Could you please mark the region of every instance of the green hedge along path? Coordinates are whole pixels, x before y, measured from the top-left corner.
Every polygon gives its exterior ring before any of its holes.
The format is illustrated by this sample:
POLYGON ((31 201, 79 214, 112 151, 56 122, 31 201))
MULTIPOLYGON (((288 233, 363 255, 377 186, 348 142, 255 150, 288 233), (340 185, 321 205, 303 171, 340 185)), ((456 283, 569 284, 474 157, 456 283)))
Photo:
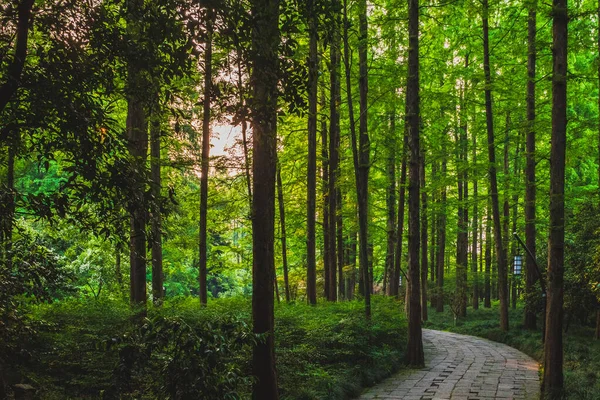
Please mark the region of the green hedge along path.
POLYGON ((540 387, 537 362, 523 353, 506 345, 471 336, 432 330, 423 330, 426 367, 420 370, 405 371, 364 392, 358 400, 381 399, 426 400, 441 399, 463 400, 514 399, 538 399, 540 395, 540 387))

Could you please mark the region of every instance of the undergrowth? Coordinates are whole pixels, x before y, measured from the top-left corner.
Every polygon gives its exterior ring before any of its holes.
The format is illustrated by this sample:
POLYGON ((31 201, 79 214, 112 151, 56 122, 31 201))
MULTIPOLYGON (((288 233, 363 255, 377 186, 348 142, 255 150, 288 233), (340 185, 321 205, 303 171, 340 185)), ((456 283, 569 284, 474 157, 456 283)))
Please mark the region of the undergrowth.
MULTIPOLYGON (((142 399, 191 398, 190 390, 196 390, 196 398, 248 399, 251 383, 251 350, 253 341, 262 340, 251 333, 250 299, 231 299, 213 300, 203 309, 194 297, 167 300, 160 308, 150 306, 147 317, 141 326, 134 324, 133 312, 125 302, 113 300, 72 299, 49 305, 32 306, 28 317, 39 324, 36 337, 22 345, 31 355, 27 363, 16 366, 24 380, 38 388, 41 399, 94 399, 131 398, 142 399)), ((406 341, 406 322, 399 303, 376 296, 373 300, 373 316, 371 322, 365 321, 363 304, 359 302, 321 303, 315 307, 302 304, 282 304, 276 306, 275 317, 276 322, 275 333, 278 380, 282 400, 348 399, 358 395, 363 388, 377 383, 401 367, 406 341)))

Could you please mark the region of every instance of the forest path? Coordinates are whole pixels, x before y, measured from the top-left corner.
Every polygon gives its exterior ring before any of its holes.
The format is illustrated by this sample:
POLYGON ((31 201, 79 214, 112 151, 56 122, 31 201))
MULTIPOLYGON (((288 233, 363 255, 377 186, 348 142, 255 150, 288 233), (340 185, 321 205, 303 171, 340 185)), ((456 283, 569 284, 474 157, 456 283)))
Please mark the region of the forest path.
POLYGON ((423 334, 426 367, 420 370, 405 370, 363 393, 358 400, 383 399, 425 400, 446 399, 460 400, 515 399, 539 399, 540 387, 537 362, 518 350, 505 345, 477 337, 424 329, 423 334))

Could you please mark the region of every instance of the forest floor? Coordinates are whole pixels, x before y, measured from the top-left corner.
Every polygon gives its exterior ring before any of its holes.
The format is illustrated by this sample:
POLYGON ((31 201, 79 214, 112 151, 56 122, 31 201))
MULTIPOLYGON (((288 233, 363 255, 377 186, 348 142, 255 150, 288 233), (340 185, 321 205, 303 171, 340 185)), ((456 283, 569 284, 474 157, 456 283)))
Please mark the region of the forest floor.
POLYGON ((360 400, 381 399, 427 400, 438 399, 466 400, 473 399, 539 399, 539 388, 538 363, 523 353, 506 345, 471 336, 424 329, 423 334, 426 361, 425 368, 420 370, 404 371, 367 391, 359 398, 360 400))
MULTIPOLYGON (((444 313, 437 313, 434 308, 429 308, 429 320, 423 324, 425 328, 447 331, 481 337, 497 342, 506 344, 523 352, 539 362, 543 359, 543 346, 541 340, 541 322, 538 318, 538 331, 532 331, 523 329, 523 310, 522 305, 518 304, 517 309, 509 309, 510 329, 507 333, 500 330, 498 321, 499 307, 498 303, 494 302, 491 308, 487 309, 482 307, 474 311, 470 306, 467 311, 467 318, 459 319, 455 325, 450 309, 446 307, 444 313)), ((565 399, 582 400, 600 400, 600 341, 593 340, 594 330, 593 324, 584 324, 577 322, 573 320, 563 337, 564 350, 565 399)))

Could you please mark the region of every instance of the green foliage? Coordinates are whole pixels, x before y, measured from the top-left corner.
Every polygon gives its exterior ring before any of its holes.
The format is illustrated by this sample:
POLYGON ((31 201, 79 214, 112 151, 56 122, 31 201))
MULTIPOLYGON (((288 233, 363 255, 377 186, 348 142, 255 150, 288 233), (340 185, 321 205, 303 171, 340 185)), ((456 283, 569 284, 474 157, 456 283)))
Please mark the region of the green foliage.
MULTIPOLYGON (((33 320, 44 322, 37 333, 21 345, 31 353, 31 360, 24 365, 24 376, 42 390, 41 399, 98 398, 112 399, 119 393, 125 398, 170 399, 204 398, 217 399, 248 398, 251 380, 251 345, 260 338, 252 334, 250 327, 250 302, 244 298, 211 300, 207 307, 201 307, 197 298, 185 297, 168 300, 159 308, 150 308, 142 325, 137 324, 134 311, 121 301, 104 297, 83 297, 32 307, 30 313, 33 320)), ((276 323, 275 332, 279 385, 283 400, 349 399, 358 394, 363 387, 375 384, 401 367, 406 343, 406 323, 399 304, 393 300, 374 296, 372 322, 365 321, 362 302, 328 303, 314 307, 295 303, 278 305, 275 312, 276 323)))
POLYGON ((252 335, 246 323, 233 319, 221 318, 209 321, 195 321, 193 326, 181 318, 171 318, 158 315, 150 319, 146 317, 141 327, 107 343, 108 346, 115 340, 119 355, 119 360, 116 368, 114 386, 104 392, 104 399, 119 399, 123 396, 135 398, 186 399, 194 398, 239 399, 239 390, 250 383, 245 362, 253 345, 261 339, 252 335))

